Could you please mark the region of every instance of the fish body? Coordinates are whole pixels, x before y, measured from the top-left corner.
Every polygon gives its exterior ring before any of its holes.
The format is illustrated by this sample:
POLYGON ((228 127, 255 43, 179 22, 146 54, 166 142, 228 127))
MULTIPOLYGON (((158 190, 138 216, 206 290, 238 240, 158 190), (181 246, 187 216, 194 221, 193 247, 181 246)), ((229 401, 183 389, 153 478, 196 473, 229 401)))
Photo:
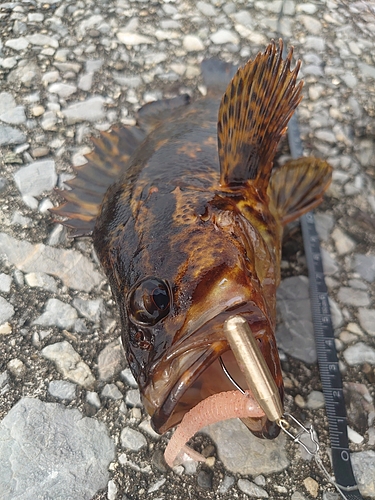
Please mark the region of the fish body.
MULTIPOLYGON (((281 56, 282 48, 271 43, 266 50, 239 70, 228 84, 233 72, 232 66, 217 62, 206 62, 207 96, 191 104, 183 97, 146 106, 140 112, 140 127, 116 130, 99 138, 86 168, 79 172, 67 204, 55 212, 69 217, 77 233, 93 228, 93 239, 96 252, 107 275, 120 312, 123 342, 129 364, 137 381, 154 429, 162 433, 179 423, 186 412, 213 394, 232 390, 233 386, 220 367, 219 356, 239 385, 247 386, 226 339, 222 325, 229 315, 241 314, 249 324, 282 397, 283 383, 275 337, 276 315, 276 289, 280 281, 281 243, 284 225, 319 203, 330 181, 331 169, 326 162, 312 158, 304 158, 273 169, 276 148, 291 115, 300 101, 302 85, 296 83, 298 67, 290 71, 291 52, 285 61, 281 56), (97 202, 109 181, 93 181, 93 171, 106 175, 108 165, 119 177, 106 192, 99 210, 97 202), (89 184, 80 181, 86 175, 89 184)), ((247 419, 246 424, 257 435, 272 438, 278 434, 278 428, 265 418, 247 419)))

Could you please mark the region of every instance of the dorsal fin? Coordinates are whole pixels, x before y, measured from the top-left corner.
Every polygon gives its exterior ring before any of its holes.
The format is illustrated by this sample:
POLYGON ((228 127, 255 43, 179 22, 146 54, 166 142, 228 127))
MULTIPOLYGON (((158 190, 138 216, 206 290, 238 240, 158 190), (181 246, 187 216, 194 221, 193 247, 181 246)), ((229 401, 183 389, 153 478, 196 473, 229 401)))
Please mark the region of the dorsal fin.
POLYGON ((301 99, 302 81, 296 86, 296 80, 300 65, 299 60, 294 70, 290 71, 290 65, 293 53, 291 49, 285 61, 282 57, 283 43, 280 39, 278 51, 274 41, 268 46, 263 54, 258 54, 254 61, 250 61, 243 67, 238 70, 222 98, 219 110, 218 123, 218 146, 221 174, 220 181, 223 186, 229 186, 233 187, 243 185, 249 180, 253 181, 259 189, 266 189, 269 179, 277 146, 281 137, 285 131, 290 118, 301 99))
POLYGON ((59 190, 59 194, 67 201, 63 204, 50 210, 54 214, 68 219, 60 222, 71 229, 70 236, 79 236, 91 234, 103 197, 109 186, 115 182, 125 170, 128 159, 145 136, 144 132, 137 127, 122 127, 120 128, 113 128, 111 132, 102 132, 99 137, 93 138, 94 150, 86 156, 88 162, 82 166, 75 168, 76 177, 66 183, 71 189, 67 190, 59 190))

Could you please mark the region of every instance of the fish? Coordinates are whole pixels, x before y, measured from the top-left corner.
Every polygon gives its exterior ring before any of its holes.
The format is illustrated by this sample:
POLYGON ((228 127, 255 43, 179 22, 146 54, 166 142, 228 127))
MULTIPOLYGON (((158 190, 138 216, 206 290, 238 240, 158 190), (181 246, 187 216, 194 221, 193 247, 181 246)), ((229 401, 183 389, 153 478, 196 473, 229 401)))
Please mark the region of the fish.
MULTIPOLYGON (((87 157, 87 164, 76 169, 76 177, 67 183, 71 189, 61 192, 66 202, 54 209, 53 213, 66 218, 65 223, 75 236, 92 234, 94 248, 109 281, 120 315, 122 340, 128 363, 139 386, 144 406, 150 416, 153 429, 161 434, 178 425, 187 413, 212 396, 235 389, 222 369, 220 358, 233 379, 246 390, 246 381, 226 339, 223 325, 228 316, 239 315, 247 320, 283 401, 283 379, 275 335, 276 321, 276 289, 280 282, 280 268, 283 231, 286 225, 320 204, 331 180, 332 168, 324 159, 304 157, 280 165, 275 159, 279 143, 287 129, 288 122, 301 100, 303 82, 297 82, 300 61, 291 69, 293 48, 284 59, 282 40, 277 44, 273 41, 253 59, 237 69, 234 65, 217 60, 202 61, 202 74, 208 93, 192 103, 187 94, 146 104, 138 111, 137 125, 116 127, 94 139, 94 149, 87 157)), ((256 436, 269 439, 277 438, 280 428, 262 413, 257 416, 244 418, 244 422, 256 436)))

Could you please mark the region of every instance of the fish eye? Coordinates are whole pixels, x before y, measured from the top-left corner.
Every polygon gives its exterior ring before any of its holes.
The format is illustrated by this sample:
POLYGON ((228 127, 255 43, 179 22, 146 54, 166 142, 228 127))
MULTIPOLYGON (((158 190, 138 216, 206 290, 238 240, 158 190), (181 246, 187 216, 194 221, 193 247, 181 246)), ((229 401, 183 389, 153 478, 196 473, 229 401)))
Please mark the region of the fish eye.
POLYGON ((170 308, 171 296, 169 286, 165 281, 153 277, 149 277, 136 284, 136 285, 130 292, 128 298, 128 304, 130 316, 135 322, 152 326, 169 314, 170 308))

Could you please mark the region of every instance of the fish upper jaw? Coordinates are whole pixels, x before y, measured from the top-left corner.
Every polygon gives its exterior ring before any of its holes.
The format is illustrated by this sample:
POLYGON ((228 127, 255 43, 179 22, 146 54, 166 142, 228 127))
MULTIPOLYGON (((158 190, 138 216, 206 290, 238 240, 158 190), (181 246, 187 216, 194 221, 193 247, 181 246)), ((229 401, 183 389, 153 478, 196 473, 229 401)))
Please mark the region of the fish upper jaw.
MULTIPOLYGON (((233 385, 222 370, 219 361, 220 355, 224 361, 227 368, 232 376, 242 388, 247 388, 246 383, 223 332, 223 324, 229 315, 241 314, 249 321, 255 337, 263 339, 260 348, 270 368, 272 374, 282 394, 282 380, 280 364, 272 328, 269 322, 261 311, 252 303, 236 300, 231 302, 227 309, 218 313, 211 312, 205 321, 199 318, 187 324, 186 333, 180 340, 170 348, 161 361, 157 364, 151 381, 143 390, 144 405, 151 416, 151 423, 157 432, 163 433, 180 422, 186 412, 204 399, 213 394, 234 389, 233 385)), ((275 431, 265 417, 262 421, 256 420, 246 423, 253 432, 264 437, 276 437, 275 431)))

